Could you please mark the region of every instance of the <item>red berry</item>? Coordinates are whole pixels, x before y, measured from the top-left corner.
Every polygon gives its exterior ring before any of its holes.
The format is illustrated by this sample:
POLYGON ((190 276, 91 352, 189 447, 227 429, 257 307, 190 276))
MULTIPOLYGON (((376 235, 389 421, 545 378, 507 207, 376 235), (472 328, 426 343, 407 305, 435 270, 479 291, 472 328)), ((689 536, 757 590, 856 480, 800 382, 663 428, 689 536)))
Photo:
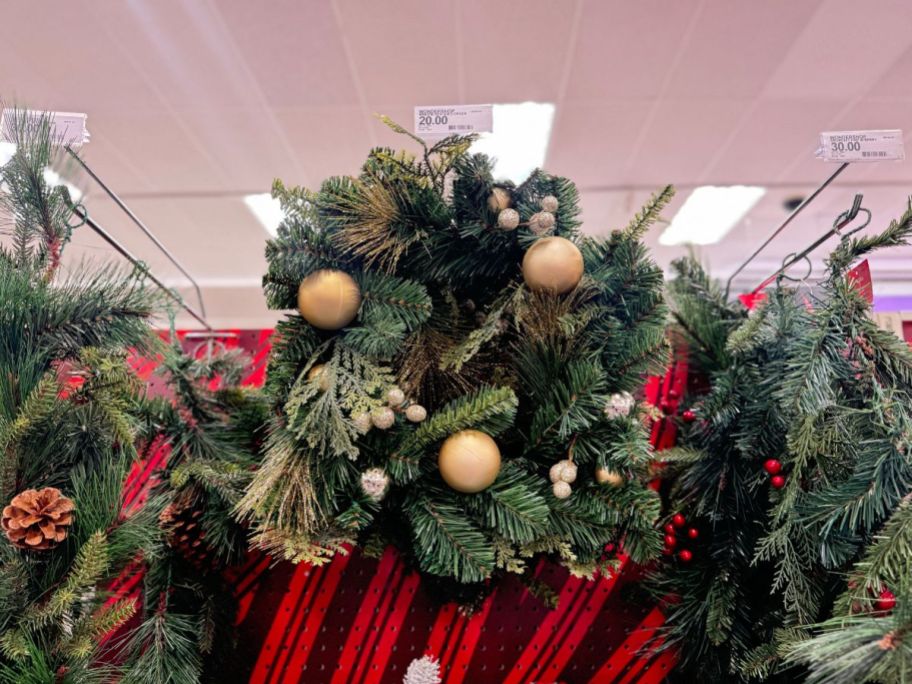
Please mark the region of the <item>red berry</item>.
POLYGON ((682 419, 687 423, 692 423, 696 418, 695 412, 687 408, 682 414, 682 419))
POLYGON ((674 389, 670 389, 668 393, 669 398, 673 399, 677 399, 679 397, 679 393, 678 391, 674 389))
POLYGON ((875 603, 875 607, 880 611, 889 611, 893 610, 896 604, 896 599, 894 593, 888 589, 884 588, 880 593, 878 600, 875 603))
POLYGON ((770 479, 771 486, 776 489, 780 489, 785 486, 786 480, 784 476, 780 475, 773 475, 770 479))
POLYGON ((765 461, 763 466, 765 471, 771 475, 777 475, 781 470, 781 462, 776 459, 769 459, 765 461))
POLYGON ((677 543, 676 537, 672 535, 665 535, 664 540, 665 546, 669 548, 674 548, 677 543))
POLYGON ((684 526, 686 522, 685 518, 682 513, 677 513, 673 516, 672 521, 674 527, 679 528, 684 526))
POLYGON ((697 529, 692 527, 693 528, 689 528, 687 534, 690 539, 696 539, 699 535, 699 533, 697 529))
POLYGON ((686 549, 682 549, 678 554, 678 558, 685 563, 689 563, 692 559, 692 552, 686 549))
POLYGON ((673 524, 669 523, 664 526, 664 531, 668 534, 675 534, 675 528, 673 524))
POLYGON ((674 553, 673 549, 669 548, 670 547, 665 547, 662 552, 664 556, 670 556, 674 553))

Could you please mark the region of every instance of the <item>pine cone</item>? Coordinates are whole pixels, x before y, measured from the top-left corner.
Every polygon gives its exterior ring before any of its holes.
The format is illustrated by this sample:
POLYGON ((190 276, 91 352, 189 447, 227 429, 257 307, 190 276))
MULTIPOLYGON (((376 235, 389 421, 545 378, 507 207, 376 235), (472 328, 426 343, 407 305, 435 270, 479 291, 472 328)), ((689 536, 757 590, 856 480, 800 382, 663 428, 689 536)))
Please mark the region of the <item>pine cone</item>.
POLYGON ((40 490, 31 489, 18 493, 3 510, 0 521, 8 539, 19 548, 42 550, 52 548, 65 539, 68 533, 67 529, 73 520, 74 503, 57 489, 52 487, 47 487, 40 490))
POLYGON ((185 496, 180 496, 166 506, 162 511, 159 518, 160 525, 165 531, 168 544, 182 555, 185 559, 198 568, 208 568, 217 565, 218 560, 213 550, 205 540, 205 532, 202 525, 203 510, 196 499, 185 496))

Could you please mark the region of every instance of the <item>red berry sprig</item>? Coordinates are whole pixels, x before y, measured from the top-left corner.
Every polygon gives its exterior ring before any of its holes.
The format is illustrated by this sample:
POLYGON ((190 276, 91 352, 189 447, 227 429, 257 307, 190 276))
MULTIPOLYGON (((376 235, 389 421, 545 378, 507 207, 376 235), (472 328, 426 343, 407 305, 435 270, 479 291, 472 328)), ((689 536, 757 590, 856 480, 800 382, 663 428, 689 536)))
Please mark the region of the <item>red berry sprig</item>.
POLYGON ((786 479, 784 475, 781 474, 782 466, 781 462, 777 459, 771 458, 764 461, 763 468, 770 476, 770 484, 775 489, 780 489, 784 487, 786 483, 786 479))
POLYGON ((682 420, 686 423, 693 423, 696 419, 696 415, 694 411, 690 409, 687 409, 681 413, 682 420))
MULTIPOLYGON (((675 550, 679 542, 678 533, 686 534, 687 538, 694 540, 700 535, 696 527, 689 527, 685 533, 683 529, 688 521, 682 513, 675 513, 672 517, 670 522, 666 523, 663 528, 665 532, 663 554, 667 556, 675 555, 675 550)), ((684 548, 677 552, 678 560, 684 563, 690 562, 693 558, 693 554, 691 550, 684 548)))
POLYGON ((895 608, 896 602, 895 594, 889 589, 885 587, 880 593, 878 598, 875 602, 875 606, 878 611, 886 612, 891 611, 895 608))

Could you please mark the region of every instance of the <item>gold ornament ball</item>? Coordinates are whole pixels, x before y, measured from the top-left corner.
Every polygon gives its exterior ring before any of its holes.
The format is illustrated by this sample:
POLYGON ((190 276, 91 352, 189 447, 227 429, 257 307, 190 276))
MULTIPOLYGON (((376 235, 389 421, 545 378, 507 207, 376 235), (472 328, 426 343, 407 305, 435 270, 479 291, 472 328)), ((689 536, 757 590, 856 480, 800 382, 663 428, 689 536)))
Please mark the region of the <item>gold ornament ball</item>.
POLYGON ((564 465, 564 461, 560 461, 551 466, 549 473, 549 478, 552 483, 555 483, 562 480, 562 476, 564 465))
POLYGON ((549 195, 542 198, 540 202, 541 209, 546 212, 554 213, 557 211, 559 204, 557 198, 552 195, 549 195))
POLYGON ((572 488, 570 484, 562 480, 554 483, 552 486, 552 491, 554 496, 559 499, 567 499, 572 493, 572 488))
POLYGON ((393 410, 387 407, 382 407, 374 410, 371 414, 371 418, 373 426, 379 429, 384 430, 389 429, 395 422, 395 414, 393 410))
POLYGON ((571 484, 576 480, 578 470, 576 464, 569 460, 566 460, 562 462, 563 466, 559 480, 571 484))
POLYGON ((501 211, 498 215, 497 224, 500 229, 506 231, 511 231, 518 227, 520 220, 520 214, 514 209, 509 208, 501 211))
POLYGON ((608 468, 598 467, 595 472, 595 479, 601 484, 607 484, 613 487, 619 487, 624 484, 625 480, 624 476, 619 473, 608 468))
POLYGON ((537 291, 546 291, 558 294, 563 294, 575 288, 582 278, 584 267, 582 254, 575 244, 566 238, 552 236, 538 239, 526 252, 522 264, 523 275, 526 285, 531 289, 537 291))
POLYGON ((317 381, 320 391, 327 391, 331 385, 331 379, 326 370, 325 364, 315 364, 308 373, 307 377, 309 381, 317 381))
POLYGON ((554 215, 546 211, 542 211, 532 215, 529 220, 529 227, 530 231, 537 235, 545 235, 553 230, 555 223, 555 219, 554 215))
POLYGON ((405 401, 405 394, 399 387, 394 387, 389 390, 388 391, 386 396, 387 402, 391 407, 400 407, 405 401))
POLYGON ((323 269, 310 274, 301 282, 298 292, 298 308, 302 316, 313 326, 325 330, 338 330, 349 324, 356 316, 361 303, 361 295, 359 287, 353 278, 345 272, 331 269, 323 269))
POLYGON ((450 436, 443 444, 439 452, 438 466, 444 481, 455 490, 465 493, 475 493, 483 490, 494 482, 500 470, 501 460, 499 449, 494 439, 482 432, 470 429, 458 432, 450 436))
POLYGON ((359 434, 366 434, 372 428, 373 424, 371 415, 367 412, 361 412, 352 417, 352 421, 355 428, 359 434))
POLYGON ((405 414, 407 419, 411 422, 418 423, 424 421, 427 416, 427 412, 425 408, 418 404, 412 404, 407 407, 405 414))
POLYGON ((488 199, 488 206, 491 211, 495 213, 498 213, 511 206, 512 202, 511 196, 508 190, 500 187, 495 187, 492 191, 488 199))

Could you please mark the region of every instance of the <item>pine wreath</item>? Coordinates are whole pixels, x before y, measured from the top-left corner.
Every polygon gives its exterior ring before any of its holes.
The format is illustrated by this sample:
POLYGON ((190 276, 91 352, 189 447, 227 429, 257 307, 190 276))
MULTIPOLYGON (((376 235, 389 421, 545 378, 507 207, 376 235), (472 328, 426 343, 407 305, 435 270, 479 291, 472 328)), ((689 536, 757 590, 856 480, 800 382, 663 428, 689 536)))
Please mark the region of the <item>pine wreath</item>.
POLYGON ((357 177, 330 177, 317 192, 274 184, 287 216, 267 248, 268 270, 263 285, 271 308, 300 310, 278 323, 266 386, 276 408, 264 460, 238 509, 253 524, 260 545, 289 559, 321 562, 349 541, 394 542, 424 573, 465 583, 479 583, 505 571, 523 573, 534 554, 549 553, 584 575, 614 566, 617 560, 605 547, 617 543, 635 561, 647 561, 659 552, 662 542, 653 524, 660 510, 657 495, 646 486, 651 449, 640 409, 605 413, 613 394, 637 391, 646 372, 660 370, 666 358, 661 273, 640 241, 674 191, 662 189, 627 227, 601 240, 579 232, 577 189, 571 181, 536 170, 521 185, 494 181, 492 159, 469 151, 473 137, 453 136, 422 148, 418 155, 381 148, 372 150, 357 177), (620 486, 599 483, 595 472, 606 467, 625 476, 620 486))

